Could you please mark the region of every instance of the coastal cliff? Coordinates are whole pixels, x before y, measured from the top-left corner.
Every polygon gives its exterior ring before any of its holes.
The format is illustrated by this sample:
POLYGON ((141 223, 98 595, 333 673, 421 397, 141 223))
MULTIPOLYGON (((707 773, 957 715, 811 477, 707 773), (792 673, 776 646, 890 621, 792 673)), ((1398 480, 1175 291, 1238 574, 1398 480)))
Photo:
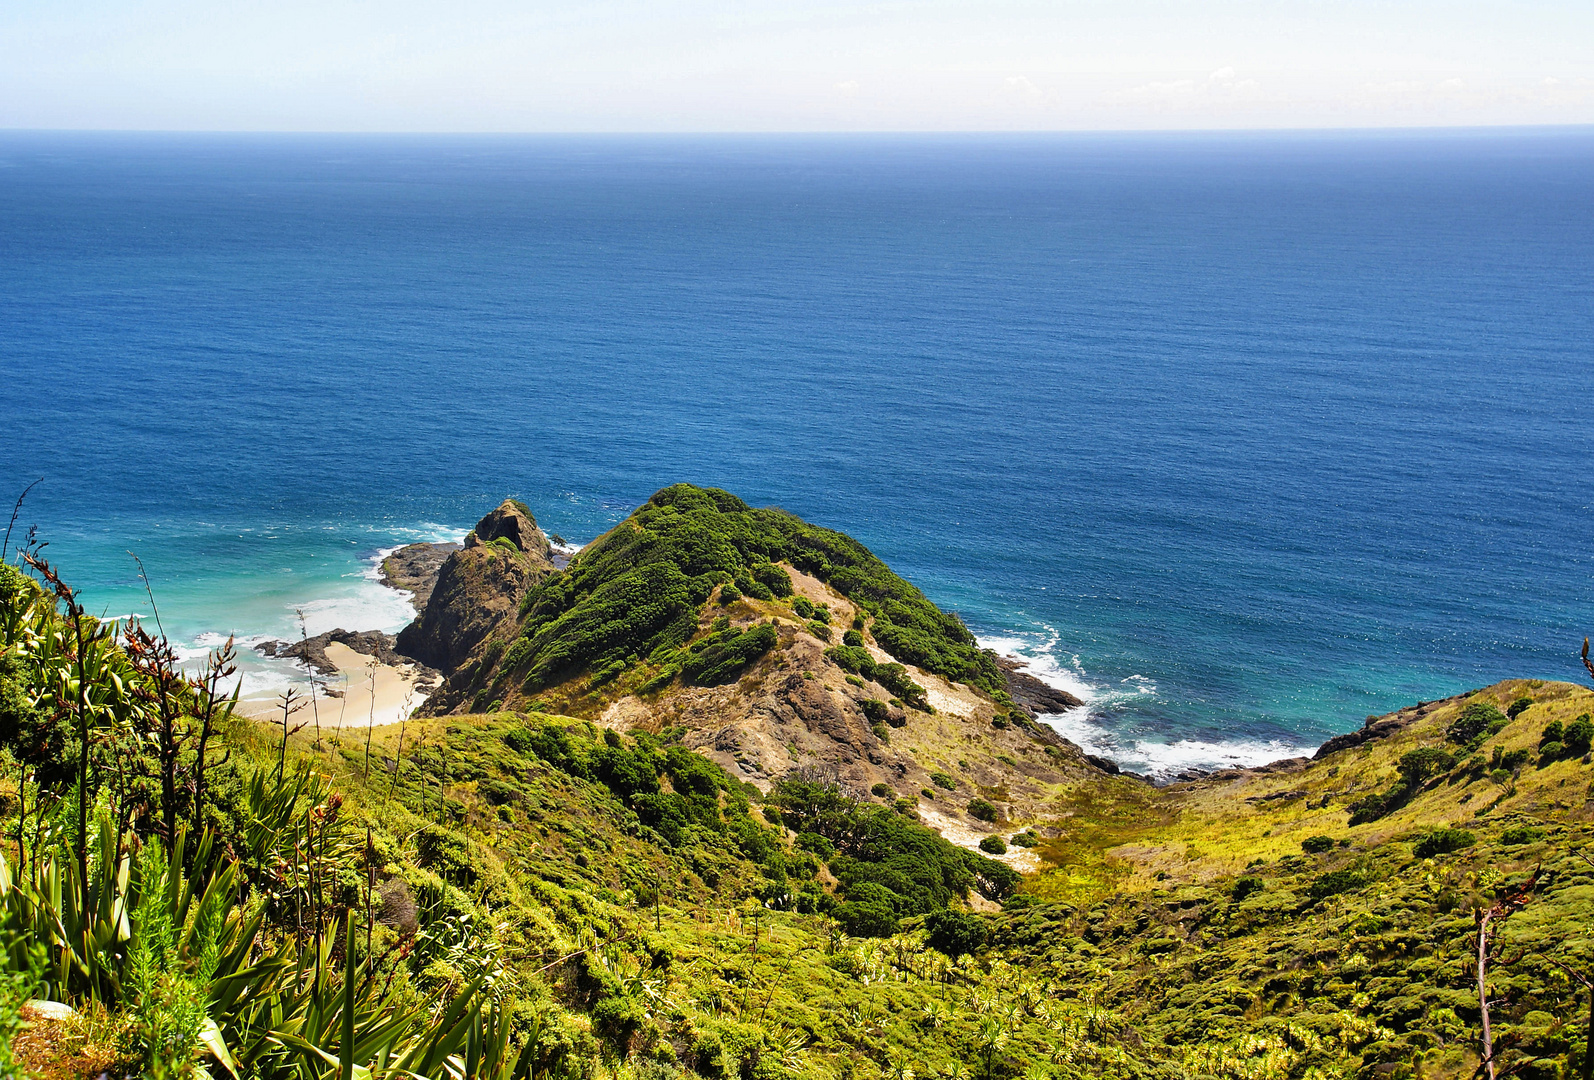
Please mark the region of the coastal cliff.
MULTIPOLYGON (((515 609, 530 589, 555 570, 548 541, 523 505, 507 500, 477 523, 460 548, 447 554, 419 605, 418 618, 399 633, 396 647, 402 653, 446 673, 453 673, 472 653, 515 609)), ((428 583, 424 569, 416 578, 418 585, 428 583)))
POLYGON ((824 774, 871 801, 918 800, 924 813, 972 848, 986 832, 990 815, 1029 817, 1065 783, 1103 768, 1033 716, 1082 704, 979 648, 957 617, 942 612, 854 540, 778 511, 757 511, 725 492, 680 485, 666 489, 556 572, 537 556, 548 548, 531 516, 505 503, 443 564, 428 607, 399 638, 400 650, 444 670, 448 678, 424 705, 426 715, 533 709, 587 718, 619 732, 681 730, 680 741, 761 790, 794 771, 824 774), (524 562, 494 558, 490 536, 506 535, 532 548, 524 562))
MULTIPOLYGON (((1556 1080, 1579 1074, 1588 1053, 1586 970, 1594 905, 1594 691, 1564 682, 1513 680, 1376 718, 1305 757, 1159 787, 1110 772, 1032 721, 1006 675, 960 625, 848 538, 708 489, 667 489, 560 571, 522 507, 503 505, 439 563, 437 585, 412 633, 456 660, 436 715, 348 730, 284 709, 270 724, 239 723, 211 685, 172 673, 165 645, 130 627, 119 638, 30 577, 0 565, 0 623, 14 637, 0 658, 0 750, 24 768, 0 774, 1 1044, 31 1076, 125 1075, 148 1056, 151 1002, 195 1002, 181 1067, 273 1076, 289 1062, 319 1076, 352 1045, 361 1071, 429 1080, 620 1077, 793 1080, 900 1075, 1175 1080, 1463 1080, 1495 1063, 1501 1076, 1556 1080), (79 662, 62 644, 81 640, 95 651, 83 711, 61 696, 79 662), (112 1036, 84 1038, 82 1015, 112 1036)), ((343 634, 323 649, 384 648, 384 638, 343 634)))

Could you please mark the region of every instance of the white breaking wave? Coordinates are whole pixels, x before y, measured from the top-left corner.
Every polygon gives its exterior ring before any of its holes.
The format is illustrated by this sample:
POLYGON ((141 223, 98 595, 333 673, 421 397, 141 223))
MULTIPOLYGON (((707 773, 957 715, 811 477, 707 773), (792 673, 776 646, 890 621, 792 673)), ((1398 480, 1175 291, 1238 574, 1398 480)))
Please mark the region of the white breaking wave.
POLYGON ((1212 770, 1228 768, 1256 767, 1286 758, 1310 755, 1316 747, 1300 747, 1276 740, 1239 740, 1209 741, 1186 739, 1165 743, 1136 739, 1127 747, 1120 744, 1113 735, 1091 720, 1089 705, 1065 713, 1046 715, 1039 718, 1088 753, 1110 759, 1125 769, 1163 779, 1191 770, 1212 770))
POLYGON ((1089 703, 1099 696, 1102 690, 1086 681, 1078 656, 1071 657, 1066 667, 1058 658, 1055 651, 1059 641, 1057 633, 1048 627, 1045 640, 1038 642, 1017 637, 990 637, 977 639, 981 647, 991 649, 999 654, 1021 662, 1021 670, 1054 688, 1061 690, 1089 703))
POLYGON ((321 598, 289 606, 287 610, 296 622, 298 612, 304 615, 304 632, 311 637, 336 629, 356 631, 378 630, 391 633, 401 629, 415 618, 415 611, 406 595, 371 581, 367 587, 359 588, 343 596, 321 598))
MULTIPOLYGON (((380 549, 365 561, 363 569, 343 576, 351 583, 349 589, 342 595, 320 598, 289 606, 288 612, 297 630, 298 613, 304 614, 304 632, 311 637, 336 629, 395 633, 414 619, 415 611, 409 593, 386 586, 381 582, 383 562, 403 545, 394 545, 380 549)), ((440 533, 447 538, 424 542, 459 542, 465 534, 456 529, 440 533)))
POLYGON ((978 638, 979 645, 1020 662, 1020 670, 1057 689, 1068 692, 1086 703, 1081 707, 1054 714, 1042 714, 1039 719, 1090 754, 1109 759, 1125 769, 1165 780, 1187 771, 1261 766, 1285 758, 1311 755, 1317 748, 1273 740, 1243 739, 1210 741, 1191 739, 1162 742, 1146 739, 1123 740, 1103 722, 1108 714, 1133 707, 1135 700, 1156 697, 1155 681, 1143 675, 1131 675, 1115 685, 1100 685, 1089 681, 1077 654, 1064 662, 1058 658, 1059 634, 1048 626, 1043 633, 1028 637, 994 636, 978 638))
MULTIPOLYGON (((235 635, 233 639, 236 671, 222 686, 229 694, 241 679, 243 698, 259 698, 275 696, 291 686, 304 687, 308 678, 298 661, 268 657, 255 650, 255 646, 272 639, 269 635, 235 635)), ((225 645, 228 635, 205 631, 186 643, 175 643, 180 664, 184 671, 197 678, 203 675, 207 658, 211 651, 225 645)))
POLYGON ((390 535, 404 536, 404 543, 388 549, 381 557, 384 558, 399 547, 414 543, 461 543, 469 530, 435 523, 422 523, 414 527, 392 529, 386 530, 390 535))
MULTIPOLYGON (((269 640, 296 640, 300 637, 299 612, 304 616, 303 632, 310 638, 334 629, 395 633, 414 619, 415 611, 407 593, 382 585, 382 562, 403 544, 378 549, 359 569, 343 575, 343 582, 326 595, 282 606, 280 616, 266 620, 276 625, 263 631, 257 627, 234 633, 237 672, 233 680, 241 679, 245 698, 273 697, 292 686, 304 689, 308 676, 302 664, 290 659, 263 656, 255 647, 269 640)), ((228 634, 208 630, 176 644, 180 664, 195 675, 203 668, 208 652, 225 644, 228 634)), ((405 542, 459 542, 466 533, 460 529, 428 524, 412 529, 396 530, 400 536, 414 536, 405 542)))

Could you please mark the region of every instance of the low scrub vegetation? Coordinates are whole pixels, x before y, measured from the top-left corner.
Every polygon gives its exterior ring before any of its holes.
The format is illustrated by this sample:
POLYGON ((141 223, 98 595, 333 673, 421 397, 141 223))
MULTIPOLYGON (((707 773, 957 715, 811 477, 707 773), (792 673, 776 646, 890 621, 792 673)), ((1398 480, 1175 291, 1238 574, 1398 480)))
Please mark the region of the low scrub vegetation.
MULTIPOLYGON (((548 576, 523 599, 518 638, 498 663, 531 693, 577 671, 628 667, 664 649, 682 647, 696 632, 698 612, 716 588, 722 605, 747 597, 766 602, 792 595, 791 577, 778 563, 785 562, 824 581, 869 615, 874 639, 898 661, 1004 696, 1006 686, 992 654, 979 648, 961 620, 939 609, 860 544, 840 533, 816 527, 778 509, 754 509, 724 491, 677 485, 658 492, 623 523, 587 547, 565 570, 548 576)), ((825 641, 830 638, 829 611, 798 596, 791 606, 825 641)), ((914 696, 880 682, 906 702, 914 696)), ((905 692, 912 688, 904 674, 895 680, 905 692)), ((868 675, 857 662, 849 670, 868 675)))
MULTIPOLYGON (((1055 791, 1047 820, 1021 820, 980 843, 990 853, 1010 842, 1043 869, 1025 878, 998 860, 948 841, 918 818, 959 808, 993 823, 1015 804, 975 771, 851 790, 833 773, 796 769, 761 792, 702 755, 712 729, 615 730, 535 710, 406 722, 355 737, 303 727, 290 699, 276 725, 234 716, 227 649, 187 676, 160 635, 91 618, 51 567, 0 570, 0 1074, 287 1080, 598 1080, 966 1077, 970 1080, 1448 1078, 1480 1074, 1483 1009, 1490 1009, 1498 1075, 1547 1080, 1580 1075, 1586 1060, 1594 840, 1586 809, 1591 773, 1571 751, 1589 697, 1552 685, 1530 687, 1535 703, 1490 733, 1492 714, 1452 736, 1442 720, 1289 772, 1251 777, 1255 803, 1234 799, 1221 784, 1163 789, 1103 774, 1055 791), (41 998, 71 1005, 72 1017, 47 1021, 23 1004, 41 998), (1379 794, 1381 815, 1352 826, 1351 804, 1379 794)), ((737 678, 776 632, 742 602, 708 625, 658 639, 645 654, 690 682, 737 678)), ((599 604, 578 617, 647 634, 663 609, 631 614, 599 604)), ((772 550, 742 572, 776 597, 772 550)))

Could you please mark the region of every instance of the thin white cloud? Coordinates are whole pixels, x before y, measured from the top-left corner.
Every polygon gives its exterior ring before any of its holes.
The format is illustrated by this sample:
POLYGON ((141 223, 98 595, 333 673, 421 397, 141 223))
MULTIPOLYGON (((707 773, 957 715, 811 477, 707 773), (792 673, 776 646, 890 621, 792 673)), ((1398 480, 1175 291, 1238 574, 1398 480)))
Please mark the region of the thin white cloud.
POLYGON ((1005 79, 1004 92, 1008 98, 1030 102, 1038 101, 1044 96, 1043 91, 1033 82, 1025 76, 1012 76, 1005 79))
POLYGON ((1437 17, 1434 3, 1325 4, 1318 0, 1072 3, 996 0, 842 5, 830 0, 594 0, 565 5, 533 0, 279 0, 275 3, 216 5, 213 0, 78 0, 30 4, 0 1, 0 127, 211 129, 507 131, 904 129, 1373 126, 1391 124, 1594 123, 1594 3, 1540 0, 1504 5, 1462 0, 1437 17))

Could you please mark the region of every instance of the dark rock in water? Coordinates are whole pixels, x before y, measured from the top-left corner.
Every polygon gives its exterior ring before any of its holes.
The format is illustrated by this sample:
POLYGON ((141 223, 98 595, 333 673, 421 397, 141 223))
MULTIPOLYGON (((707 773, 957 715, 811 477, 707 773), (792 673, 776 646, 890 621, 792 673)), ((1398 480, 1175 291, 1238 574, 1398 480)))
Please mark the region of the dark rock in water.
MULTIPOLYGON (((332 676, 339 672, 327 655, 327 647, 335 641, 360 654, 373 657, 381 663, 396 667, 412 665, 412 661, 395 650, 395 636, 377 631, 350 631, 339 628, 307 639, 295 642, 276 640, 263 642, 255 646, 256 651, 273 658, 291 658, 303 663, 320 675, 332 676)), ((423 687, 440 680, 440 674, 434 671, 423 671, 416 684, 423 687)))
POLYGON ((411 593, 411 602, 418 614, 423 612, 435 585, 442 566, 449 556, 463 548, 460 543, 419 543, 400 548, 383 561, 381 583, 389 587, 411 593))
POLYGON ((1084 756, 1086 760, 1098 768, 1110 774, 1117 775, 1123 772, 1120 766, 1110 759, 1086 753, 1084 756))
POLYGON ((460 549, 451 553, 441 566, 425 607, 417 619, 399 633, 396 644, 399 653, 451 674, 500 623, 515 618, 520 601, 535 584, 554 571, 548 541, 524 507, 507 500, 479 522, 460 549))
MULTIPOLYGON (((1083 753, 1083 759, 1098 769, 1111 775, 1120 775, 1130 779, 1139 780, 1146 783, 1154 783, 1149 776, 1124 769, 1115 762, 1110 759, 1096 755, 1083 753)), ((1070 746, 1075 745, 1069 742, 1070 746)))
POLYGON ((1015 703, 1032 717, 1040 714, 1059 713, 1083 706, 1085 702, 1068 692, 1052 687, 1033 676, 1021 670, 1021 661, 999 656, 996 663, 1004 672, 1009 694, 1015 703))

